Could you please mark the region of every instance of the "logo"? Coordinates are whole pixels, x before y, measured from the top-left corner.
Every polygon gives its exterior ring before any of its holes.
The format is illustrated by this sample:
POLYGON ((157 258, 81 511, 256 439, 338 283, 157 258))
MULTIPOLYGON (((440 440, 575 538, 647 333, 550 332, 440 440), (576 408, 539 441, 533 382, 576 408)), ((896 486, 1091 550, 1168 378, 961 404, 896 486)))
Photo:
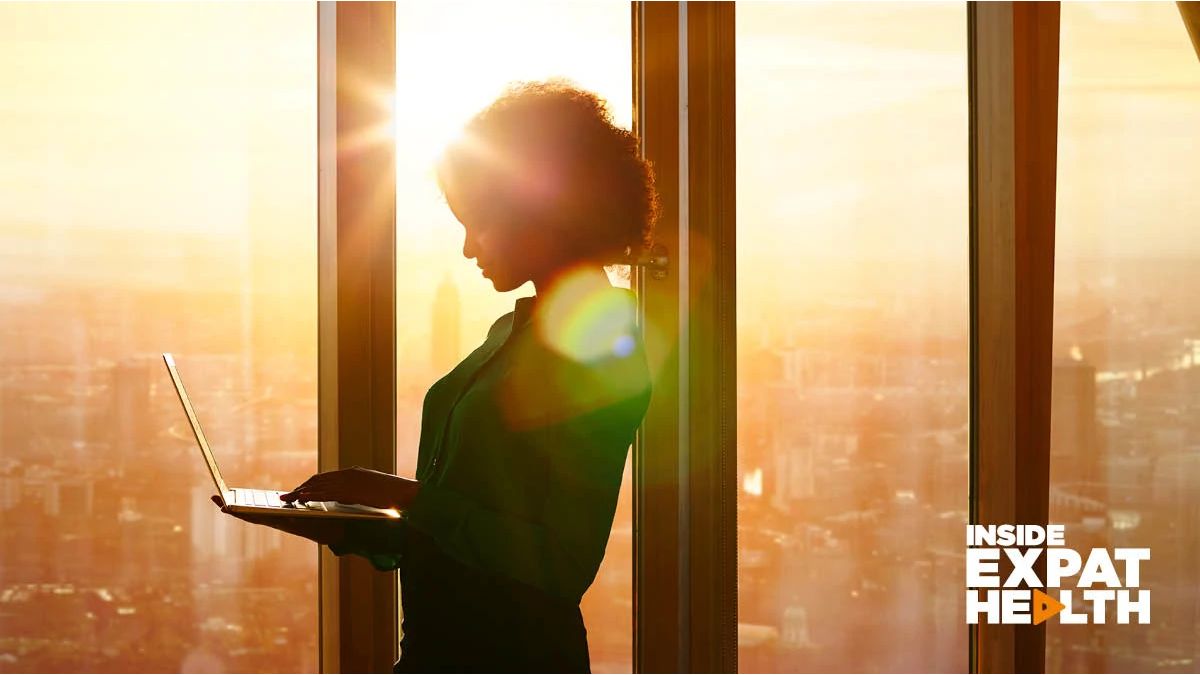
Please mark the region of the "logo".
POLYGON ((1150 560, 1150 548, 1095 548, 1082 552, 1065 546, 1065 525, 968 525, 966 529, 966 620, 968 624, 1041 624, 1054 617, 1064 624, 1105 624, 1111 617, 1118 624, 1150 624, 1150 590, 1140 588, 1141 563, 1150 560), (1039 561, 1044 561, 1044 579, 1038 576, 1039 561))

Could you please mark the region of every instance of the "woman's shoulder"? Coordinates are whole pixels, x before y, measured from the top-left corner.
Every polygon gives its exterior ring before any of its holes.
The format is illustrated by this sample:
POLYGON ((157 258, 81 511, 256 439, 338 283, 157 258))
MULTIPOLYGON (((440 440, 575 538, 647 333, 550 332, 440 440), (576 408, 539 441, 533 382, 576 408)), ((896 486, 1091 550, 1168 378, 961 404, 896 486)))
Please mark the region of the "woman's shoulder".
POLYGON ((550 304, 539 308, 534 325, 537 345, 547 352, 546 364, 574 374, 601 374, 610 372, 636 376, 645 362, 642 332, 637 320, 637 298, 629 289, 611 288, 591 293, 574 303, 557 306, 550 304))
POLYGON ((548 415, 553 418, 570 417, 649 398, 650 378, 640 327, 636 320, 636 297, 626 289, 615 288, 592 296, 561 314, 542 312, 533 323, 505 379, 505 406, 519 417, 548 415))

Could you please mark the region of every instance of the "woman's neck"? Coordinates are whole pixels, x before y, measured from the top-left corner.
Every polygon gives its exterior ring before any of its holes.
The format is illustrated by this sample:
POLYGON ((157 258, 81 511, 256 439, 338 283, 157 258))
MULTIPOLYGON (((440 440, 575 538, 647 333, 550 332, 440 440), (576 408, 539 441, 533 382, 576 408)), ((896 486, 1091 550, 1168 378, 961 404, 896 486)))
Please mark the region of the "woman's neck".
POLYGON ((535 295, 540 296, 547 294, 556 286, 569 277, 572 287, 577 284, 600 289, 612 288, 607 273, 602 266, 577 266, 561 270, 558 270, 539 279, 534 279, 535 295))

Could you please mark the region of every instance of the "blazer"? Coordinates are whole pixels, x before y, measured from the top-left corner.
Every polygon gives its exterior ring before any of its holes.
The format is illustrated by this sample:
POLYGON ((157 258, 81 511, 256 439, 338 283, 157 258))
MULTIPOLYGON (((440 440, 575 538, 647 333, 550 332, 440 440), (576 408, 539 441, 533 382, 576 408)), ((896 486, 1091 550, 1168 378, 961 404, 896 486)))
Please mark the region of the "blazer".
MULTIPOLYGON (((422 484, 417 497, 398 523, 356 522, 345 544, 332 548, 337 555, 352 553, 367 557, 380 570, 401 568, 406 528, 416 529, 441 552, 468 568, 534 587, 554 598, 576 605, 596 576, 608 540, 629 447, 650 403, 650 373, 636 319, 636 301, 631 291, 613 288, 565 299, 522 298, 492 325, 484 342, 429 390, 424 400, 416 478, 422 484)), ((403 583, 438 577, 440 571, 407 567, 403 583)))

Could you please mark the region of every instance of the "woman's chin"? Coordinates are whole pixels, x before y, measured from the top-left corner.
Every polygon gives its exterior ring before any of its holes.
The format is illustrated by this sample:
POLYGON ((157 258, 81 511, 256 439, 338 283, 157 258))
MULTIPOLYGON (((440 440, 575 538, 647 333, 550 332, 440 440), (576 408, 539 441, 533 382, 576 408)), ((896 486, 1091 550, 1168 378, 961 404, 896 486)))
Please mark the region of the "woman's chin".
POLYGON ((490 270, 483 272, 484 278, 488 280, 497 292, 505 293, 516 289, 522 286, 527 279, 517 279, 512 275, 507 275, 495 270, 490 270))

